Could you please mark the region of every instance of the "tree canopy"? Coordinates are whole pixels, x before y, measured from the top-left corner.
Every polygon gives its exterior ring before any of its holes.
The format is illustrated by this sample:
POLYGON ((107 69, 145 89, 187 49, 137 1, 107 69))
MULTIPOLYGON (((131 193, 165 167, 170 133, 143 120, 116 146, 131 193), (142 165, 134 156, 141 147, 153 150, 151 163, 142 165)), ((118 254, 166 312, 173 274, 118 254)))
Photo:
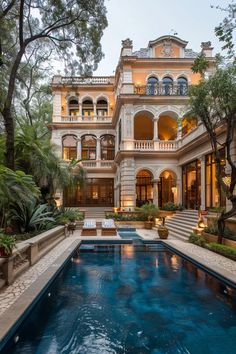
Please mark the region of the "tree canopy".
MULTIPOLYGON (((49 58, 56 58, 64 61, 67 69, 72 74, 78 73, 84 75, 92 72, 97 66, 103 55, 100 42, 103 32, 107 25, 106 14, 106 10, 103 0, 6 0, 1 2, 0 9, 0 88, 1 92, 0 103, 0 114, 3 118, 6 134, 6 165, 14 170, 14 126, 13 103, 17 80, 23 76, 27 75, 26 68, 22 63, 27 63, 31 58, 44 55, 49 58)), ((30 75, 30 69, 27 74, 30 75)))
POLYGON ((203 77, 199 84, 191 88, 190 93, 190 103, 192 115, 198 118, 204 125, 209 136, 213 151, 216 164, 216 176, 219 188, 222 189, 232 206, 230 210, 221 214, 218 224, 219 230, 219 241, 221 241, 224 229, 224 221, 230 217, 236 215, 236 196, 235 192, 236 180, 236 163, 234 154, 236 133, 236 66, 231 64, 224 67, 218 67, 215 72, 208 78, 203 77), (222 174, 221 167, 221 162, 219 148, 225 148, 226 158, 229 170, 222 174))

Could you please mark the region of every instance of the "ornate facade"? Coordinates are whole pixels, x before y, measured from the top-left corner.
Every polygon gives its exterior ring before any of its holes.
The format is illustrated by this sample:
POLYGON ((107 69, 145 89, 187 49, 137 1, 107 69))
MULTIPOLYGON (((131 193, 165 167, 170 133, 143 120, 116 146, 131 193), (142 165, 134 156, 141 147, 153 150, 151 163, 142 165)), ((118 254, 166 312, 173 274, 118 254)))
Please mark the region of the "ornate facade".
MULTIPOLYGON (((215 168, 210 144, 204 127, 193 118, 188 118, 188 87, 199 82, 200 76, 192 72, 191 68, 197 54, 187 47, 187 42, 175 36, 163 36, 150 42, 147 47, 134 52, 131 39, 127 39, 123 41, 118 65, 114 76, 104 77, 68 77, 54 76, 52 81, 53 103, 53 118, 50 127, 52 131, 52 142, 59 156, 66 160, 74 158, 80 159, 87 172, 85 188, 76 192, 65 191, 59 195, 68 206, 116 206, 128 211, 150 200, 160 206, 169 201, 182 204, 187 208, 195 209, 220 206, 225 204, 225 198, 216 191, 215 168)), ((201 50, 207 57, 210 63, 207 75, 214 70, 214 59, 210 42, 203 42, 201 50)), ((222 149, 222 168, 225 168, 224 152, 222 149)))

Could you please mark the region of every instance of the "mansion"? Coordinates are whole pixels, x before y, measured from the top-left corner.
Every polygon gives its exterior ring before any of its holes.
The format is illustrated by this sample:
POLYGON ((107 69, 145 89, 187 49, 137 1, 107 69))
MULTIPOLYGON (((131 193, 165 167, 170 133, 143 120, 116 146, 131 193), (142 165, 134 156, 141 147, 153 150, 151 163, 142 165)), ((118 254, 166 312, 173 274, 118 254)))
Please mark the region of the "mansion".
MULTIPOLYGON (((149 42, 147 47, 134 52, 131 39, 123 40, 119 61, 114 76, 70 77, 54 76, 52 82, 53 104, 53 113, 52 122, 49 126, 52 134, 52 142, 58 155, 65 160, 81 159, 81 163, 86 172, 86 181, 84 187, 73 191, 67 190, 57 193, 66 206, 89 207, 87 206, 118 207, 128 211, 147 202, 152 202, 161 207, 168 202, 180 203, 187 209, 205 209, 214 207, 225 206, 225 197, 218 193, 215 174, 215 164, 209 139, 204 126, 195 119, 188 116, 189 108, 188 86, 199 83, 200 75, 192 72, 191 68, 195 59, 199 53, 187 48, 188 42, 174 36, 167 35, 149 42)), ((210 42, 202 42, 200 51, 205 54, 209 62, 207 76, 213 72, 215 63, 210 42)), ((225 151, 221 149, 222 171, 225 167, 225 151)))

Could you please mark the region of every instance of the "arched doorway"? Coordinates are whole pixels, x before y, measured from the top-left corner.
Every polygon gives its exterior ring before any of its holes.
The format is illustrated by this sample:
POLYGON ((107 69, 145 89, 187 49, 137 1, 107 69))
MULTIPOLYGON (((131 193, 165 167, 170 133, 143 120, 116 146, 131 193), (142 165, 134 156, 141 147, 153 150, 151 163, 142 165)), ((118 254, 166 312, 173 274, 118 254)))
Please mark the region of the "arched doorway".
POLYGON ((177 203, 177 192, 176 181, 176 177, 175 173, 169 170, 164 170, 160 175, 158 185, 158 203, 159 207, 163 207, 167 202, 177 203))
POLYGON ((177 124, 177 117, 175 113, 167 113, 169 112, 161 114, 158 121, 158 138, 165 141, 176 140, 177 136, 178 125, 177 124))
POLYGON ((151 172, 147 170, 140 170, 136 176, 136 206, 140 207, 144 204, 153 202, 153 176, 151 172))
POLYGON ((134 118, 134 139, 137 140, 153 140, 154 133, 153 116, 151 113, 147 112, 139 112, 134 118))

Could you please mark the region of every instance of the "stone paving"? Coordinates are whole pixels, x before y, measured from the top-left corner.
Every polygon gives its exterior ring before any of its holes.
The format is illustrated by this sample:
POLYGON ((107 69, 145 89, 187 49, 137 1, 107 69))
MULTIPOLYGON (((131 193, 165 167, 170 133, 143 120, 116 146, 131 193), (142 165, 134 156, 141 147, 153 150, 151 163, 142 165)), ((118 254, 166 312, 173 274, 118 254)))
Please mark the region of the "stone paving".
MULTIPOLYGON (((99 231, 98 236, 80 237, 80 231, 78 230, 71 236, 70 236, 65 239, 51 251, 24 273, 11 285, 2 289, 0 292, 0 317, 19 297, 30 285, 34 283, 43 272, 63 253, 65 249, 69 247, 76 239, 81 240, 92 239, 98 240, 103 239, 110 240, 121 239, 119 236, 102 238, 99 231)), ((215 269, 221 273, 236 281, 236 262, 233 261, 202 248, 195 245, 172 238, 171 238, 166 241, 165 242, 183 253, 199 260, 205 265, 207 264, 210 268, 215 269)), ((157 239, 157 230, 145 230, 141 229, 136 231, 144 240, 150 240, 157 239)))

